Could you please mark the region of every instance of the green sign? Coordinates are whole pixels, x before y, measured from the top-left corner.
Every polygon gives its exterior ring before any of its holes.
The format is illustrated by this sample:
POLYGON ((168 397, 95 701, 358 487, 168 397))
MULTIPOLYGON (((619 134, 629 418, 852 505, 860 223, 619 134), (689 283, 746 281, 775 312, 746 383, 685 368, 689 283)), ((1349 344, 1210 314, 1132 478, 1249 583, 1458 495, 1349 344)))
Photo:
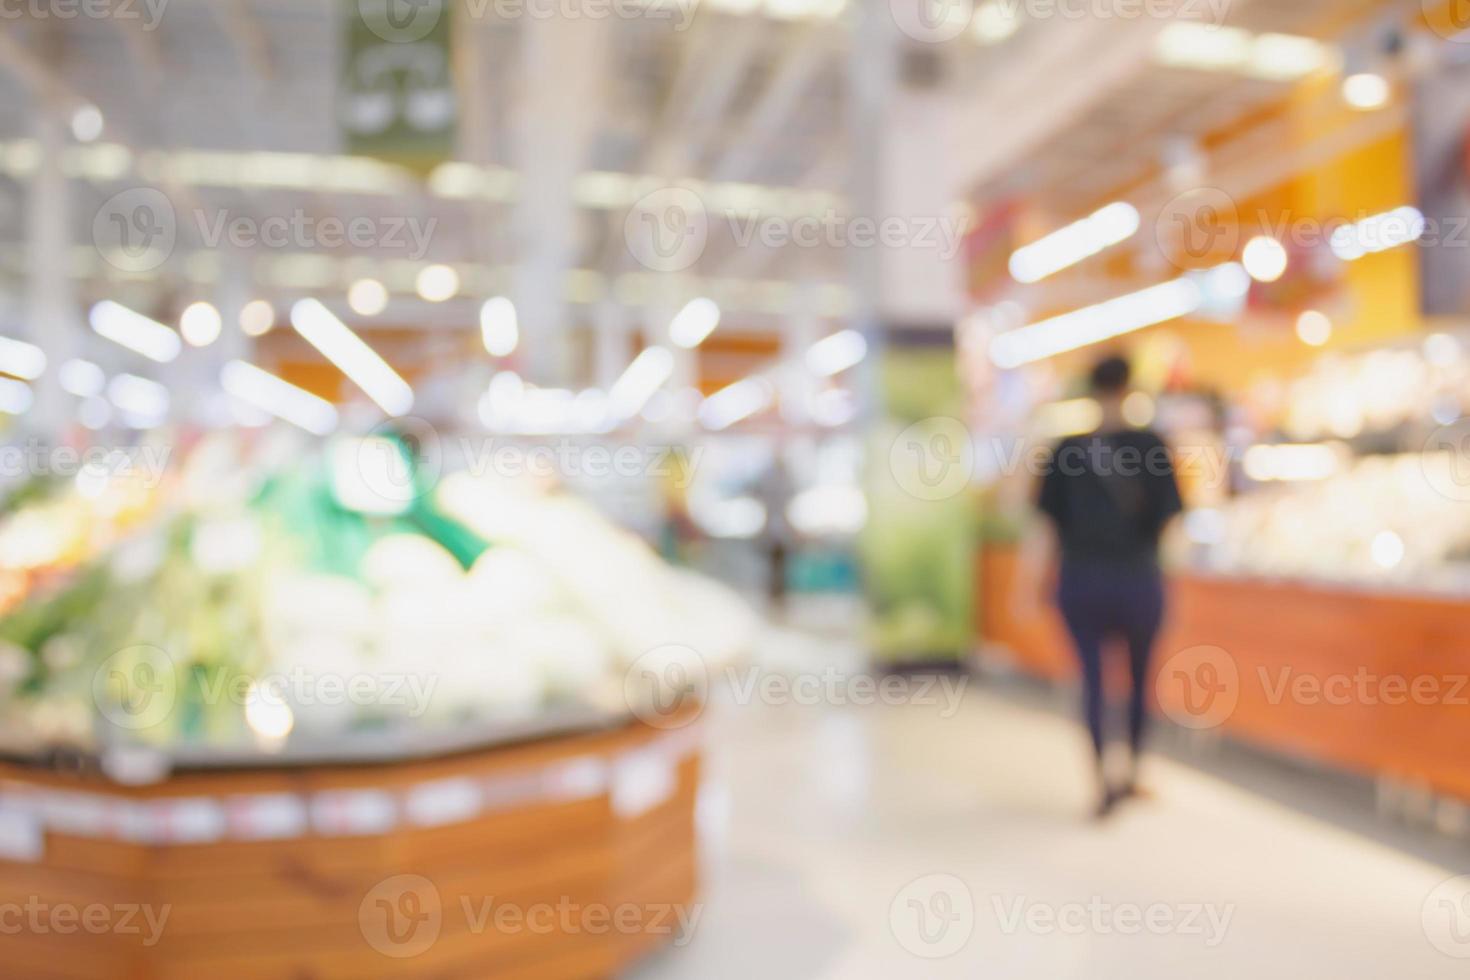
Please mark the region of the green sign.
POLYGON ((906 331, 891 331, 880 372, 885 415, 871 433, 868 479, 869 521, 858 544, 865 588, 872 612, 872 644, 879 661, 892 666, 961 662, 973 646, 976 539, 976 503, 971 481, 974 459, 972 437, 964 421, 965 407, 950 330, 935 330, 915 337, 906 331))
POLYGON ((340 119, 347 153, 374 157, 425 172, 453 156, 458 112, 452 69, 449 0, 344 0, 345 41, 340 93, 340 119))

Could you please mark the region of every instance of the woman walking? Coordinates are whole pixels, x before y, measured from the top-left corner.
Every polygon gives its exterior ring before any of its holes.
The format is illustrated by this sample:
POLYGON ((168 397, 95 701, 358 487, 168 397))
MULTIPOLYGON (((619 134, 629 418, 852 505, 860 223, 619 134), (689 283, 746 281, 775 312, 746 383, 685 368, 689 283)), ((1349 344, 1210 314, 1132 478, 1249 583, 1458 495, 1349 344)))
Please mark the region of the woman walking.
POLYGON ((1054 531, 1054 543, 1046 549, 1061 554, 1057 602, 1076 649, 1082 673, 1083 714, 1094 748, 1099 797, 1097 815, 1104 818, 1121 799, 1137 794, 1137 765, 1147 725, 1147 692, 1151 654, 1164 613, 1164 590, 1158 558, 1159 539, 1167 522, 1183 508, 1169 449, 1154 431, 1127 425, 1122 406, 1129 392, 1130 372, 1127 361, 1114 357, 1100 362, 1091 373, 1091 392, 1101 408, 1101 422, 1093 433, 1066 439, 1056 447, 1041 482, 1037 505, 1054 531), (1113 639, 1125 644, 1132 678, 1128 714, 1129 764, 1121 779, 1112 781, 1105 765, 1104 690, 1104 648, 1113 639))

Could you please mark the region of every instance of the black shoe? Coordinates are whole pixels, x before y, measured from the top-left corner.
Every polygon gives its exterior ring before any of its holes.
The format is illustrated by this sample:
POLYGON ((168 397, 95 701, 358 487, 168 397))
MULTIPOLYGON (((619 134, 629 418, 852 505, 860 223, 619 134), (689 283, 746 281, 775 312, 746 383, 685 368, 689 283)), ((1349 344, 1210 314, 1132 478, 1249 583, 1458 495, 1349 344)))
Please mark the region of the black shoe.
POLYGON ((1101 822, 1109 818, 1112 814, 1121 798, 1117 792, 1110 789, 1103 793, 1097 805, 1093 815, 1095 821, 1101 822))

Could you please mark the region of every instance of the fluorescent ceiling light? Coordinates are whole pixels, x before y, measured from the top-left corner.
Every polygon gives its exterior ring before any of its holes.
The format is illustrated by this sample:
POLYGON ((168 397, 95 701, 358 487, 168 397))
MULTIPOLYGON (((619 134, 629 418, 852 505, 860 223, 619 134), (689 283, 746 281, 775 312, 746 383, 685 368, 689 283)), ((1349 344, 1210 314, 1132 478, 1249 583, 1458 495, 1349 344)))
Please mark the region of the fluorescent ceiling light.
POLYGON ((867 343, 862 334, 856 330, 846 329, 818 341, 809 348, 805 357, 805 363, 812 372, 820 376, 833 376, 861 362, 866 355, 867 343))
POLYGON ((43 350, 36 345, 23 341, 0 336, 0 371, 28 380, 38 378, 45 370, 47 359, 43 350))
POLYGON ((1358 223, 1337 228, 1330 237, 1330 245, 1335 255, 1344 261, 1353 261, 1417 241, 1426 231, 1427 223, 1423 214, 1415 207, 1405 206, 1392 211, 1369 217, 1358 223))
POLYGON ((32 406, 34 398, 30 386, 21 381, 5 378, 0 378, 0 412, 12 415, 22 414, 32 406))
POLYGON ((1242 264, 1251 278, 1262 283, 1272 283, 1280 280, 1287 270, 1289 263, 1289 256, 1285 246, 1270 236, 1257 236, 1248 241, 1242 253, 1242 264))
POLYGON ((1159 34, 1155 50, 1155 59, 1166 66, 1208 71, 1230 72, 1271 81, 1291 81, 1303 78, 1332 65, 1334 61, 1333 47, 1308 37, 1276 33, 1254 34, 1244 29, 1200 23, 1177 22, 1168 25, 1159 34))
POLYGON ((222 321, 219 311, 212 305, 206 302, 201 301, 190 304, 182 313, 180 319, 180 334, 186 342, 195 347, 207 346, 217 340, 221 333, 222 321))
POLYGON ((411 386, 388 365, 380 356, 317 299, 302 299, 291 308, 291 322, 298 332, 360 388, 389 416, 402 416, 412 409, 415 397, 411 386))
POLYGON ((1370 111, 1380 109, 1389 103, 1393 91, 1388 80, 1379 74, 1366 72, 1351 75, 1344 79, 1342 86, 1343 97, 1351 108, 1361 111, 1370 111))
POLYGON ((1015 368, 1195 312, 1205 301, 1205 291, 1194 278, 1184 277, 1007 332, 994 337, 990 351, 992 362, 1004 369, 1015 368))
POLYGON ((81 143, 92 143, 101 136, 104 125, 103 115, 95 105, 88 103, 77 108, 71 117, 70 126, 73 136, 81 143))
POLYGON ((369 277, 355 281, 348 289, 348 304, 354 312, 362 316, 376 316, 386 309, 389 298, 388 291, 380 281, 369 277))
POLYGON ((1306 344, 1317 347, 1323 346, 1330 340, 1333 330, 1333 324, 1329 317, 1317 310, 1306 310, 1298 317, 1295 328, 1298 337, 1306 344))
POLYGON ((248 404, 271 414, 316 435, 327 435, 335 429, 338 421, 337 411, 331 403, 247 362, 236 360, 226 364, 221 372, 221 384, 226 392, 248 404))
POLYGON ((245 304, 242 308, 239 315, 239 324, 242 331, 247 335, 253 337, 263 336, 273 328, 275 323, 275 311, 271 303, 262 299, 256 299, 245 304))
POLYGON ((113 301, 105 300, 94 305, 89 316, 90 325, 98 335, 160 363, 168 363, 177 358, 182 346, 180 336, 168 327, 113 301))
POLYGON ((673 372, 674 360, 672 353, 664 347, 654 346, 645 349, 628 366, 609 391, 608 402, 612 417, 618 421, 636 416, 656 391, 666 382, 673 372))
POLYGON ((1014 35, 1020 27, 1019 5, 1013 0, 990 0, 976 9, 970 27, 973 34, 982 44, 992 45, 1001 43, 1014 35))
POLYGON ((497 357, 505 357, 512 353, 518 344, 519 336, 517 314, 513 302, 506 297, 494 297, 484 303, 480 312, 480 322, 483 346, 490 354, 497 357))
POLYGON ((718 326, 721 314, 719 307, 713 300, 706 298, 697 298, 686 304, 675 316, 670 325, 669 331, 671 340, 680 347, 690 349, 698 347, 718 326))
POLYGON ((147 427, 161 423, 167 415, 170 405, 170 397, 167 388, 160 383, 134 375, 124 373, 113 377, 107 386, 107 394, 111 403, 140 427, 147 427))
POLYGON ((1011 256, 1009 267, 1012 275, 1019 282, 1027 284, 1035 283, 1101 252, 1132 237, 1140 227, 1141 219, 1138 210, 1126 202, 1115 202, 1086 217, 1018 250, 1011 256))
POLYGON ((699 421, 711 430, 720 431, 761 411, 770 405, 774 397, 773 389, 769 382, 759 378, 747 378, 722 389, 704 400, 699 409, 699 421))
POLYGON ((460 285, 459 275, 454 268, 441 264, 432 264, 424 267, 416 276, 416 291, 424 301, 437 303, 449 300, 458 292, 460 285))
POLYGON ((90 398, 98 396, 105 390, 106 378, 102 369, 94 363, 81 359, 72 359, 61 365, 58 374, 58 381, 64 391, 81 398, 90 398))

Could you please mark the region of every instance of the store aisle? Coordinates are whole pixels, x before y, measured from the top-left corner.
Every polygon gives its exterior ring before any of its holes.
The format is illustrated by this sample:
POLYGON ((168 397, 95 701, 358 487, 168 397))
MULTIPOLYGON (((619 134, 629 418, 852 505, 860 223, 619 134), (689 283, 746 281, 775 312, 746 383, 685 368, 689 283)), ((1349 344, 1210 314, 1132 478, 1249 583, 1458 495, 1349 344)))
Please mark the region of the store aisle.
POLYGON ((705 906, 691 940, 643 967, 637 978, 803 978, 990 977, 1017 978, 1227 978, 1464 977, 1470 943, 1453 929, 1470 921, 1430 895, 1457 871, 1418 859, 1267 801, 1178 763, 1158 759, 1149 774, 1159 799, 1127 808, 1105 826, 1088 825, 1082 734, 1056 716, 971 686, 951 717, 941 703, 858 706, 732 703, 728 695, 707 712, 710 770, 701 816, 706 844, 705 906))

